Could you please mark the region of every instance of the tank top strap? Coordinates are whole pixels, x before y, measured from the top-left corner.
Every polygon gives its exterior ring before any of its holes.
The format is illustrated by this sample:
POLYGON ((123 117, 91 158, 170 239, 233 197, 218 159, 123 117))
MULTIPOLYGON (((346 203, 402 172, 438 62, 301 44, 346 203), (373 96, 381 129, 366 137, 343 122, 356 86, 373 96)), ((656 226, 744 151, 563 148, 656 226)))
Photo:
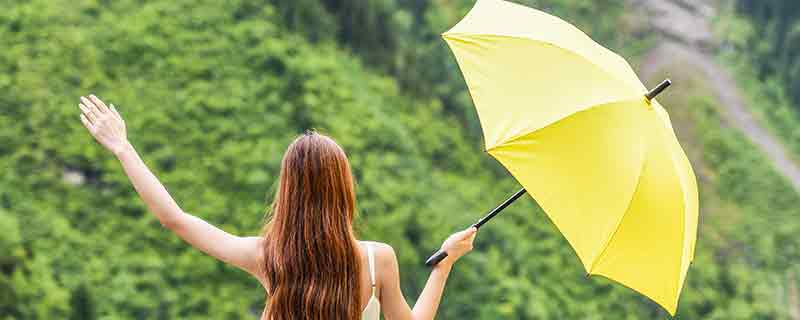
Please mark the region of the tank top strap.
POLYGON ((375 268, 374 255, 373 246, 371 243, 367 243, 368 261, 369 264, 370 278, 373 294, 374 294, 376 284, 375 277, 375 268))

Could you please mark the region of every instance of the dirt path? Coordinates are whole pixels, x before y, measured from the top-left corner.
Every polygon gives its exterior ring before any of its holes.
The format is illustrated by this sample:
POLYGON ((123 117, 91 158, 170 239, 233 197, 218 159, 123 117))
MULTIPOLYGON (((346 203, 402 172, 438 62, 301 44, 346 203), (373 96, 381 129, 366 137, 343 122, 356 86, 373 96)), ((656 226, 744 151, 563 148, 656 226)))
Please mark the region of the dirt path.
POLYGON ((678 64, 688 64, 705 77, 709 86, 721 103, 721 114, 726 123, 740 130, 758 147, 762 150, 773 163, 775 168, 793 184, 796 190, 800 193, 800 166, 791 159, 790 155, 780 141, 764 128, 760 124, 749 111, 735 81, 729 72, 715 61, 714 51, 716 44, 709 23, 714 11, 708 0, 631 0, 635 7, 642 8, 652 27, 665 36, 661 42, 647 53, 642 62, 642 66, 639 70, 642 78, 647 79, 660 70, 678 64))

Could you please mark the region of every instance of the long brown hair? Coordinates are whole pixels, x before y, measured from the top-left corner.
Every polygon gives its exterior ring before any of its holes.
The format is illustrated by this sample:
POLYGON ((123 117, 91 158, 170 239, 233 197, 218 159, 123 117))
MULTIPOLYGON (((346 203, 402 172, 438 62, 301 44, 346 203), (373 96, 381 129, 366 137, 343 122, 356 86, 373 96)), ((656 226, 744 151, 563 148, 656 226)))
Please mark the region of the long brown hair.
POLYGON ((288 148, 282 160, 279 185, 272 207, 271 220, 264 226, 264 270, 269 290, 266 319, 273 320, 304 319, 311 320, 336 319, 359 320, 361 311, 361 269, 356 240, 352 226, 355 213, 355 196, 352 176, 348 160, 342 148, 330 138, 312 131, 308 131, 296 139, 288 148))

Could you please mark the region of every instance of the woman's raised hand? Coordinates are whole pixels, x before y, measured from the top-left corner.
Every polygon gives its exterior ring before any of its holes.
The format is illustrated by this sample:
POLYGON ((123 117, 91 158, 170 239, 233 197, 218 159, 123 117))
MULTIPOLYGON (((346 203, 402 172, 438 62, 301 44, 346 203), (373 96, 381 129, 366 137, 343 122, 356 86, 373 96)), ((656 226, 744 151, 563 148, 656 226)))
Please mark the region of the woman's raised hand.
POLYGON ((445 263, 451 265, 457 261, 461 257, 473 249, 473 242, 477 232, 477 228, 471 226, 470 228, 457 232, 449 236, 444 242, 441 249, 447 253, 447 257, 439 264, 445 263))
POLYGON ((79 106, 81 113, 80 118, 83 124, 94 138, 107 149, 115 155, 119 155, 128 145, 125 122, 112 103, 109 107, 101 100, 94 95, 90 95, 87 97, 81 96, 79 106))

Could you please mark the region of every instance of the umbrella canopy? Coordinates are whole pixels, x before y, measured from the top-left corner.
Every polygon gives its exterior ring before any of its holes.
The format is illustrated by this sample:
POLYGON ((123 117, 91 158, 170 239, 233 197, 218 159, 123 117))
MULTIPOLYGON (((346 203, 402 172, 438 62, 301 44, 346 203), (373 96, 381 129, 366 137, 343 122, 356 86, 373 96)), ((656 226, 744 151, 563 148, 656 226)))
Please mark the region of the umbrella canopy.
POLYGON ((472 10, 443 36, 456 57, 478 113, 485 140, 486 151, 502 163, 534 198, 574 249, 588 274, 605 276, 647 296, 674 315, 679 295, 694 253, 698 214, 698 195, 694 173, 675 135, 667 113, 657 101, 644 96, 648 92, 626 60, 598 44, 574 26, 546 13, 501 0, 478 0, 472 10))

